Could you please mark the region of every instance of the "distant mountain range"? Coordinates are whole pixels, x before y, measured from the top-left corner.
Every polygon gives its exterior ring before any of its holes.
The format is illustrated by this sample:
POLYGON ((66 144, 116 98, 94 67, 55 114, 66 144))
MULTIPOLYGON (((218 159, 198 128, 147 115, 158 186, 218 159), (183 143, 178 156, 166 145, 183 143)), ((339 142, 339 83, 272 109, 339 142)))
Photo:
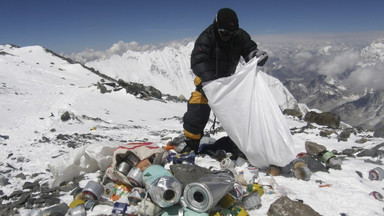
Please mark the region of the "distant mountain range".
MULTIPOLYGON (((298 109, 298 103, 304 103, 310 108, 333 112, 339 115, 344 122, 354 126, 358 126, 368 129, 375 129, 383 124, 384 112, 382 106, 384 101, 383 84, 379 81, 384 81, 383 71, 384 67, 384 39, 377 39, 372 42, 346 43, 341 42, 335 43, 328 42, 324 43, 310 43, 306 46, 302 45, 292 44, 285 46, 274 43, 270 44, 266 43, 262 45, 270 56, 268 63, 261 70, 266 72, 265 79, 273 91, 275 96, 284 99, 279 101, 281 109, 298 109)), ((128 51, 120 55, 114 55, 108 58, 85 62, 84 67, 116 80, 121 79, 128 82, 134 82, 154 87, 163 93, 177 96, 182 95, 187 99, 194 88, 193 82, 194 76, 190 68, 190 53, 195 43, 191 42, 178 48, 166 47, 160 50, 147 51, 143 52, 128 51)), ((0 47, 0 55, 7 55, 0 47)), ((65 58, 55 54, 59 57, 65 58)))

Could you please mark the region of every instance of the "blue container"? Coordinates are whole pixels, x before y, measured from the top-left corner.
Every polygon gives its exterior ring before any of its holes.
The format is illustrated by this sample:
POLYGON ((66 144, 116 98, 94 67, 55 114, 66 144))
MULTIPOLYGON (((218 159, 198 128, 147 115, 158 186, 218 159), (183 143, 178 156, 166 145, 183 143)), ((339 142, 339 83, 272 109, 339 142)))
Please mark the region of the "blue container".
POLYGON ((125 203, 116 202, 114 205, 114 207, 112 211, 112 213, 117 214, 125 214, 126 210, 127 212, 128 205, 129 204, 125 203))

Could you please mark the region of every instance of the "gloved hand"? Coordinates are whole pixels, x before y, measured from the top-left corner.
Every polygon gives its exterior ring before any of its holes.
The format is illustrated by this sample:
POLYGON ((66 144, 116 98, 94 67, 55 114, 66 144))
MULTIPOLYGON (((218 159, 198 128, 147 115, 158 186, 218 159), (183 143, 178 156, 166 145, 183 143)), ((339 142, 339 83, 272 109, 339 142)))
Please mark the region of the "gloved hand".
POLYGON ((264 51, 258 50, 255 55, 258 59, 259 57, 257 65, 259 66, 263 66, 266 62, 268 59, 268 54, 264 51))

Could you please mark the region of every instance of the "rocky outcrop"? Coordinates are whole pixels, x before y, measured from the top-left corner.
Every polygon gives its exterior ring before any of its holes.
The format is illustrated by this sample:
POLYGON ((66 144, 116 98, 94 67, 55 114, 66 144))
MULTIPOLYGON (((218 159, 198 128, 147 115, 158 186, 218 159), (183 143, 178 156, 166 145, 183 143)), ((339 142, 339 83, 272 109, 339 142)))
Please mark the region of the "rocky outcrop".
POLYGON ((304 120, 311 123, 315 123, 321 125, 327 126, 333 128, 339 128, 340 124, 340 117, 337 115, 333 113, 327 112, 321 113, 317 113, 312 111, 310 112, 309 112, 305 115, 304 120))

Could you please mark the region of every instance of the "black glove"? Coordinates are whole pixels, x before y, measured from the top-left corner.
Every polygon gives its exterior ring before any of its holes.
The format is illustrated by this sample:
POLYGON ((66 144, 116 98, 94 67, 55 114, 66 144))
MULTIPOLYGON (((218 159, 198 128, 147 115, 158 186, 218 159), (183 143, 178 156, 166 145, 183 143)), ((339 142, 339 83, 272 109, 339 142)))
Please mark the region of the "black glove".
POLYGON ((268 60, 268 56, 267 52, 258 50, 255 55, 258 59, 259 57, 257 65, 259 66, 263 66, 266 62, 268 60))

